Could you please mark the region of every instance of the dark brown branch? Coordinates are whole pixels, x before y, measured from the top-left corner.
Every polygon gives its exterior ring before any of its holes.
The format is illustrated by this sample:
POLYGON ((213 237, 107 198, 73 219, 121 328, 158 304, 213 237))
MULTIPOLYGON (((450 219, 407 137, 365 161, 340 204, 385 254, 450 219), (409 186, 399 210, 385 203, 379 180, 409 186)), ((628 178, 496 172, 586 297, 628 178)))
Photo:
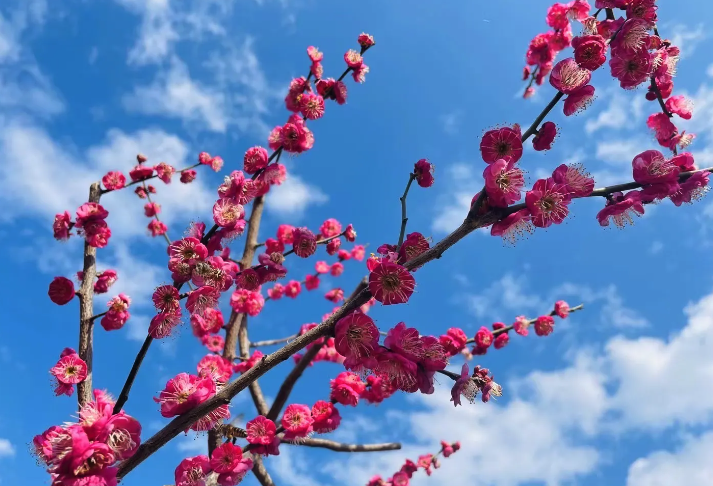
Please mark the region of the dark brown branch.
POLYGON ((276 486, 269 474, 265 466, 261 457, 257 455, 252 455, 253 463, 253 473, 262 486, 276 486))
POLYGON ((400 248, 403 242, 408 221, 407 212, 406 200, 411 186, 416 177, 415 173, 411 173, 403 195, 400 197, 402 218, 400 232, 397 245, 397 253, 400 248))
POLYGON ((531 136, 537 133, 539 125, 549 113, 563 97, 565 94, 559 91, 557 93, 550 102, 543 110, 538 116, 532 124, 526 131, 522 136, 522 141, 524 142, 531 136))
POLYGON ((324 344, 315 344, 303 355, 295 366, 290 372, 285 379, 279 390, 277 395, 266 417, 275 421, 282 410, 288 399, 294 386, 304 371, 314 359, 324 344))
MULTIPOLYGON (((86 362, 87 374, 86 379, 78 384, 77 396, 79 408, 92 399, 93 340, 93 329, 94 325, 93 312, 94 282, 96 275, 96 248, 90 246, 86 240, 84 244, 83 273, 81 285, 78 293, 80 314, 79 319, 79 335, 78 354, 80 358, 86 362)), ((101 196, 101 187, 99 181, 90 185, 88 202, 99 203, 101 196)))
MULTIPOLYGON (((251 395, 257 411, 261 415, 266 415, 269 410, 267 403, 257 380, 250 384, 249 389, 251 395)), ((244 359, 248 359, 250 355, 250 349, 248 335, 248 319, 245 315, 242 320, 242 325, 238 333, 238 340, 240 356, 244 359)))
POLYGON ((308 439, 300 439, 299 442, 284 442, 282 443, 293 445, 327 449, 338 452, 378 452, 396 450, 400 450, 403 446, 399 443, 361 444, 352 444, 342 443, 324 439, 314 438, 308 439))

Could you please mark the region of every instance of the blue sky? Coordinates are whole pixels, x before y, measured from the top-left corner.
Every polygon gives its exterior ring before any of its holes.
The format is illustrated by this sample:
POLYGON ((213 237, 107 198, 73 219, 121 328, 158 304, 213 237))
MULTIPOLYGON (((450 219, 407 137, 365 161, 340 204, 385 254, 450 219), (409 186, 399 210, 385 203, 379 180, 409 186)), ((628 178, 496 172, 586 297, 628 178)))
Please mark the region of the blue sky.
MULTIPOLYGON (((0 241, 6 257, 0 289, 5 310, 0 328, 0 359, 5 370, 5 398, 0 401, 0 484, 47 484, 48 477, 26 450, 33 435, 74 415, 76 399, 53 396, 48 371, 64 346, 77 347, 77 302, 58 308, 45 295, 54 275, 72 276, 81 263, 81 242, 56 243, 49 230, 54 213, 74 209, 86 200, 89 184, 111 169, 127 170, 138 152, 183 168, 203 150, 224 157, 227 171, 240 168, 244 149, 264 142, 268 131, 287 117, 282 102, 288 81, 307 70, 306 46, 315 45, 325 52, 325 72, 338 75, 343 69, 342 54, 363 30, 375 35, 377 46, 367 54, 370 73, 364 86, 350 85, 349 102, 341 108, 329 103, 325 118, 311 125, 317 139, 313 151, 288 161, 289 181, 269 196, 260 239, 273 235, 278 223, 318 226, 329 216, 356 225, 360 242, 375 247, 398 236, 399 197, 415 160, 426 157, 436 164, 436 185, 430 189, 414 188, 409 199, 409 229, 440 239, 463 219, 472 195, 480 189, 483 164, 477 149, 482 131, 501 122, 529 125, 553 92, 546 84, 533 99, 522 101, 520 75, 528 40, 543 29, 548 1, 443 2, 418 8, 405 0, 326 3, 306 0, 148 0, 85 1, 7 0, 0 7, 0 241)), ((430 478, 414 476, 415 485, 477 480, 495 486, 611 483, 634 486, 710 484, 713 447, 713 265, 711 261, 713 200, 679 208, 663 203, 624 231, 602 229, 594 218, 603 201, 578 201, 567 223, 536 234, 512 248, 479 231, 416 274, 418 290, 407 305, 373 309, 372 315, 384 330, 402 320, 426 333, 439 334, 456 325, 472 335, 482 325, 545 313, 559 297, 586 306, 545 338, 512 336, 511 345, 476 362, 491 368, 506 392, 497 402, 452 408, 447 381, 431 396, 396 396, 377 407, 363 405, 343 412, 344 422, 333 439, 358 442, 403 441, 404 450, 378 455, 346 455, 287 446, 266 464, 278 485, 362 484, 373 474, 391 475, 404 460, 437 449, 440 440, 460 440, 464 447, 430 478)), ((559 111, 549 117, 563 128, 553 150, 544 154, 528 150, 520 163, 533 180, 565 161, 583 161, 600 185, 630 181, 632 156, 657 145, 643 123, 656 106, 643 100, 644 91, 621 92, 603 68, 592 77, 599 97, 585 114, 565 120, 559 111)), ((95 385, 116 395, 146 332, 151 288, 168 281, 163 240, 147 236, 141 202, 128 193, 105 198, 114 234, 109 248, 99 251, 99 267, 117 269, 120 279, 97 307, 121 290, 133 297, 132 318, 121 332, 96 331, 95 385)), ((688 0, 685 10, 662 1, 659 30, 683 49, 675 91, 695 98, 694 118, 685 127, 699 134, 692 150, 700 167, 713 165, 713 40, 697 20, 713 16, 710 2, 688 0)), ((125 410, 143 422, 145 439, 166 423, 151 398, 179 371, 193 371, 204 350, 186 328, 179 337, 151 348, 125 410)), ((339 285, 348 294, 366 269, 349 261, 342 276, 323 283, 321 291, 271 303, 250 325, 254 340, 288 335, 332 309, 322 292, 339 285)), ((190 220, 209 217, 221 175, 201 170, 195 184, 160 186, 157 198, 172 236, 180 235, 190 220)), ((126 478, 124 485, 169 484, 180 459, 203 452, 204 438, 178 437, 126 478)), ((342 370, 338 365, 321 363, 308 370, 292 397, 296 403, 310 403, 328 397, 328 379, 342 370)), ((267 396, 273 396, 292 363, 287 361, 261 382, 267 396)), ((252 404, 243 395, 234 402, 233 412, 253 416, 252 404)), ((314 261, 292 261, 291 275, 302 279, 314 261)))

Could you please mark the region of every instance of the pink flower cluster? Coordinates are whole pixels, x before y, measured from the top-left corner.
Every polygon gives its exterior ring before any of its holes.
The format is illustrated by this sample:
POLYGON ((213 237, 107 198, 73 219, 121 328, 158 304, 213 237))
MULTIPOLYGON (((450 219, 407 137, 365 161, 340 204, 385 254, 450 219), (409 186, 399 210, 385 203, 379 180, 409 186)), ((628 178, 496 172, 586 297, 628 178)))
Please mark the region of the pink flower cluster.
POLYGON ((54 238, 58 240, 67 240, 71 235, 71 230, 76 229, 78 235, 84 236, 86 243, 95 248, 104 248, 108 243, 108 241, 111 236, 111 231, 106 222, 109 212, 105 209, 100 204, 92 202, 87 202, 78 208, 76 214, 77 217, 75 222, 71 222, 71 214, 67 211, 56 215, 53 225, 54 238))
POLYGON ((233 486, 239 484, 247 473, 253 468, 253 462, 250 456, 244 456, 241 447, 226 442, 214 450, 211 458, 201 455, 184 459, 177 467, 175 471, 175 486, 196 486, 204 483, 210 473, 217 473, 216 482, 221 486, 233 486))
POLYGON ((606 205, 597 215, 597 219, 602 226, 608 226, 612 221, 617 227, 622 228, 628 224, 633 224, 634 218, 644 214, 644 205, 659 202, 664 199, 668 198, 677 206, 695 201, 703 197, 709 189, 709 182, 710 174, 706 171, 696 171, 681 179, 681 172, 690 172, 696 170, 693 157, 690 153, 686 152, 667 158, 660 152, 656 150, 648 150, 635 156, 632 162, 634 180, 642 185, 641 189, 630 191, 626 193, 618 192, 611 194, 607 199, 606 205))
POLYGON ((524 97, 527 98, 534 94, 533 81, 538 85, 542 84, 546 76, 553 71, 553 62, 558 53, 571 45, 573 36, 570 20, 575 20, 587 25, 591 6, 584 0, 574 0, 566 4, 556 3, 548 9, 546 20, 550 30, 535 36, 530 43, 526 55, 526 65, 523 71, 523 80, 530 79, 530 83, 524 93, 524 97))
POLYGON ((49 370, 55 381, 55 396, 63 395, 72 396, 74 392, 74 385, 82 382, 86 379, 88 370, 86 362, 80 358, 74 349, 70 348, 65 348, 61 353, 58 362, 49 370))
POLYGON ((465 397, 470 403, 474 403, 476 397, 480 394, 482 402, 487 403, 491 397, 498 397, 502 395, 502 387, 494 381, 488 369, 477 366, 474 369, 472 375, 470 375, 468 363, 464 363, 462 367, 460 376, 457 378, 451 391, 451 400, 455 406, 461 405, 460 396, 465 397))
POLYGON ((126 294, 120 293, 119 295, 111 299, 107 304, 108 310, 102 318, 100 322, 101 326, 107 331, 116 330, 121 329, 131 316, 128 310, 132 300, 126 294))
POLYGON ((360 373, 369 372, 387 381, 391 387, 410 393, 420 391, 427 394, 434 393, 433 380, 436 372, 445 369, 449 357, 445 349, 438 339, 432 336, 421 336, 416 329, 407 327, 403 321, 388 331, 383 346, 379 344, 379 331, 372 319, 360 311, 356 311, 338 321, 335 328, 335 346, 338 352, 345 357, 344 365, 346 369, 360 373))
POLYGON ((61 426, 53 426, 33 439, 34 452, 40 461, 46 465, 52 478, 52 486, 115 486, 117 482, 117 473, 116 462, 127 459, 134 455, 140 444, 141 424, 123 411, 113 414, 114 402, 108 394, 95 389, 94 394, 95 400, 89 402, 80 409, 78 423, 61 426))
POLYGON ((409 486, 409 483, 414 473, 421 469, 429 476, 432 474, 432 468, 437 470, 440 466, 438 455, 443 455, 446 459, 456 452, 461 448, 460 442, 448 443, 441 440, 441 449, 438 453, 421 455, 415 464, 412 460, 407 459, 399 471, 394 474, 391 478, 384 480, 378 475, 371 478, 366 486, 409 486))
MULTIPOLYGON (((154 399, 160 406, 160 412, 162 416, 167 418, 180 415, 194 408, 215 395, 219 387, 224 383, 223 379, 226 372, 229 380, 229 369, 225 372, 225 367, 213 359, 208 360, 204 358, 198 366, 199 375, 194 375, 187 373, 180 373, 168 381, 165 388, 160 392, 159 397, 154 399)), ((191 425, 189 429, 197 432, 210 430, 223 420, 231 416, 227 405, 222 405, 191 425)))

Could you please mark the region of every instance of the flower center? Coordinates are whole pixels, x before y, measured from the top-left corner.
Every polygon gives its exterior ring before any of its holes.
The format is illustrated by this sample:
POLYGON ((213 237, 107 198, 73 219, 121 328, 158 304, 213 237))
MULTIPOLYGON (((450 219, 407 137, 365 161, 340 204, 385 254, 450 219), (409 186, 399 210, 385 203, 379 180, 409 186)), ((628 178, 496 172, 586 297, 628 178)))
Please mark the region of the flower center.
POLYGON ((383 277, 381 281, 383 288, 388 291, 393 291, 397 290, 400 286, 400 280, 398 275, 393 274, 388 274, 383 277))

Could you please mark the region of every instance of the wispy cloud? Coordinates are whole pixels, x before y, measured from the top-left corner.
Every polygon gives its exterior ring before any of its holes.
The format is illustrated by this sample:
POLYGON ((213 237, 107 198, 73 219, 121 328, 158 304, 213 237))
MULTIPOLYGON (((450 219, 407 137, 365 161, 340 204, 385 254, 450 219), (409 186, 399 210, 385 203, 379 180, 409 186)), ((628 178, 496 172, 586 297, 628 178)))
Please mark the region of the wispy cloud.
POLYGON ((11 457, 15 455, 16 451, 14 446, 8 439, 0 438, 0 458, 5 457, 11 457))
POLYGON ((266 205, 269 210, 281 216, 301 217, 309 206, 325 204, 328 200, 328 196, 317 187, 309 184, 305 182, 298 176, 288 172, 287 180, 278 186, 273 186, 270 192, 270 197, 266 199, 266 205))
POLYGON ((482 182, 478 181, 476 170, 469 164, 459 163, 447 167, 444 175, 445 181, 444 187, 450 187, 448 193, 440 194, 435 203, 436 213, 431 225, 434 232, 445 233, 452 231, 461 224, 469 211, 471 202, 474 196, 482 187, 482 182))

